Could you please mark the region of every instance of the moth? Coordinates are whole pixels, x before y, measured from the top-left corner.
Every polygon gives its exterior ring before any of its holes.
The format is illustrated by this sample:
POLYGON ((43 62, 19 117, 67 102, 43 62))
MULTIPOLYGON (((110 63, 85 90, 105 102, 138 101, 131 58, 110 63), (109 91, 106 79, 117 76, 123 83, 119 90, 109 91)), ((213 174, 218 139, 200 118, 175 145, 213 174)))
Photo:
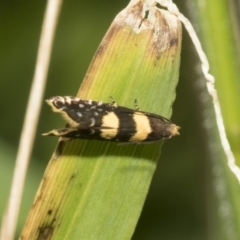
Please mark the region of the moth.
POLYGON ((67 123, 64 128, 56 129, 42 135, 46 136, 54 136, 61 137, 67 140, 72 139, 79 139, 100 140, 130 143, 147 143, 156 142, 165 139, 171 138, 172 136, 179 135, 179 127, 166 118, 156 114, 140 111, 135 100, 135 110, 126 107, 120 106, 112 99, 112 103, 106 103, 89 100, 84 100, 76 97, 68 96, 55 96, 45 101, 51 106, 53 111, 61 114, 67 123))

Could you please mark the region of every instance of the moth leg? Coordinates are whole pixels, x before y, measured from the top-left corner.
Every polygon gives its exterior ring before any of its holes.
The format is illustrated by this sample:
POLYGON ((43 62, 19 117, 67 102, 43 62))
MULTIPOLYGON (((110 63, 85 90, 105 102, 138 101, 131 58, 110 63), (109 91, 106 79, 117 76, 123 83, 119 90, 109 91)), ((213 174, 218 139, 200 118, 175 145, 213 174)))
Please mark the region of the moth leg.
POLYGON ((75 129, 67 128, 63 128, 59 129, 55 129, 46 133, 41 134, 44 136, 54 136, 63 137, 68 134, 75 131, 75 129))
POLYGON ((110 96, 111 104, 112 106, 117 107, 118 107, 118 105, 115 100, 114 100, 112 96, 110 96))
POLYGON ((137 102, 137 99, 135 99, 134 102, 135 109, 136 111, 140 111, 140 109, 137 102))

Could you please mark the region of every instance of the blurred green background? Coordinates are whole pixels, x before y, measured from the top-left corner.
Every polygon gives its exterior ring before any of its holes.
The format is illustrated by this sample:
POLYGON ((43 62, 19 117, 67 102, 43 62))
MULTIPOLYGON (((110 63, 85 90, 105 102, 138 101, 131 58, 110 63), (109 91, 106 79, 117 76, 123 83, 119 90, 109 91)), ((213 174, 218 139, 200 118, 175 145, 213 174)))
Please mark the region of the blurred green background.
MULTIPOLYGON (((172 121, 181 127, 181 135, 165 142, 155 175, 139 222, 133 240, 161 239, 168 240, 232 239, 227 237, 232 235, 228 231, 234 231, 234 226, 227 227, 224 237, 219 229, 223 225, 219 203, 227 197, 227 192, 219 194, 216 190, 217 179, 211 175, 216 171, 223 171, 217 168, 214 162, 222 153, 218 147, 211 148, 209 141, 213 134, 207 130, 206 114, 212 116, 212 111, 205 87, 198 79, 202 77, 198 69, 198 59, 194 48, 184 29, 183 35, 182 58, 179 84, 177 88, 177 97, 173 107, 172 121)), ((2 216, 9 195, 9 191, 19 139, 35 65, 39 40, 46 1, 30 1, 2 0, 0 4, 0 104, 1 113, 0 142, 0 216, 2 216)), ((67 0, 63 3, 54 43, 49 72, 45 98, 56 95, 75 95, 79 87, 93 55, 116 14, 127 5, 128 1, 67 0)), ((18 233, 20 232, 45 168, 57 142, 56 138, 44 138, 40 134, 53 128, 62 126, 64 122, 57 116, 51 112, 48 106, 44 103, 42 109, 25 189, 18 227, 18 233)), ((177 0, 176 2, 183 13, 187 16, 190 16, 183 1, 177 0)))

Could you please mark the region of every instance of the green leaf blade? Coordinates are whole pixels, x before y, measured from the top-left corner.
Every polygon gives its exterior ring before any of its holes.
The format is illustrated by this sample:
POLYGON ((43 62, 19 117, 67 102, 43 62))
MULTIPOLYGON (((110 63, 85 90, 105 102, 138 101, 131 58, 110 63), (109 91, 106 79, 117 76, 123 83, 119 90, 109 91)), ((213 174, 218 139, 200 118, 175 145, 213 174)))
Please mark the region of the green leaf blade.
MULTIPOLYGON (((34 239, 48 238, 55 239, 84 239, 88 240, 103 239, 130 239, 133 233, 147 194, 161 150, 162 142, 141 145, 135 144, 119 145, 115 142, 75 140, 67 142, 59 143, 46 171, 35 202, 28 218, 22 234, 22 239, 30 236, 34 239)), ((149 13, 149 19, 142 19, 143 6, 139 3, 134 6, 129 6, 118 15, 104 38, 91 64, 77 96, 86 99, 108 101, 109 96, 113 96, 119 105, 133 108, 133 100, 137 98, 140 108, 170 118, 172 104, 174 100, 180 62, 181 26, 178 20, 172 15, 165 11, 156 9, 149 13), (136 22, 128 23, 129 13, 136 22), (142 27, 141 31, 134 29, 139 27, 140 22, 142 27)))

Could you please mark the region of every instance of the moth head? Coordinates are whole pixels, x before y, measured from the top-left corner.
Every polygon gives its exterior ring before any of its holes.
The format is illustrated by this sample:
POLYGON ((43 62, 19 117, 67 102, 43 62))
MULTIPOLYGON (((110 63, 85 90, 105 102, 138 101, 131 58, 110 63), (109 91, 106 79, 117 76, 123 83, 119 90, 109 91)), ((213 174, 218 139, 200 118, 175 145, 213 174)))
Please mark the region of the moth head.
POLYGON ((71 104, 74 100, 75 99, 76 101, 76 98, 67 96, 67 97, 54 96, 56 97, 52 97, 46 100, 47 104, 50 105, 53 111, 61 114, 62 116, 72 128, 75 128, 79 126, 79 123, 74 119, 68 114, 69 110, 70 109, 68 109, 71 104))

